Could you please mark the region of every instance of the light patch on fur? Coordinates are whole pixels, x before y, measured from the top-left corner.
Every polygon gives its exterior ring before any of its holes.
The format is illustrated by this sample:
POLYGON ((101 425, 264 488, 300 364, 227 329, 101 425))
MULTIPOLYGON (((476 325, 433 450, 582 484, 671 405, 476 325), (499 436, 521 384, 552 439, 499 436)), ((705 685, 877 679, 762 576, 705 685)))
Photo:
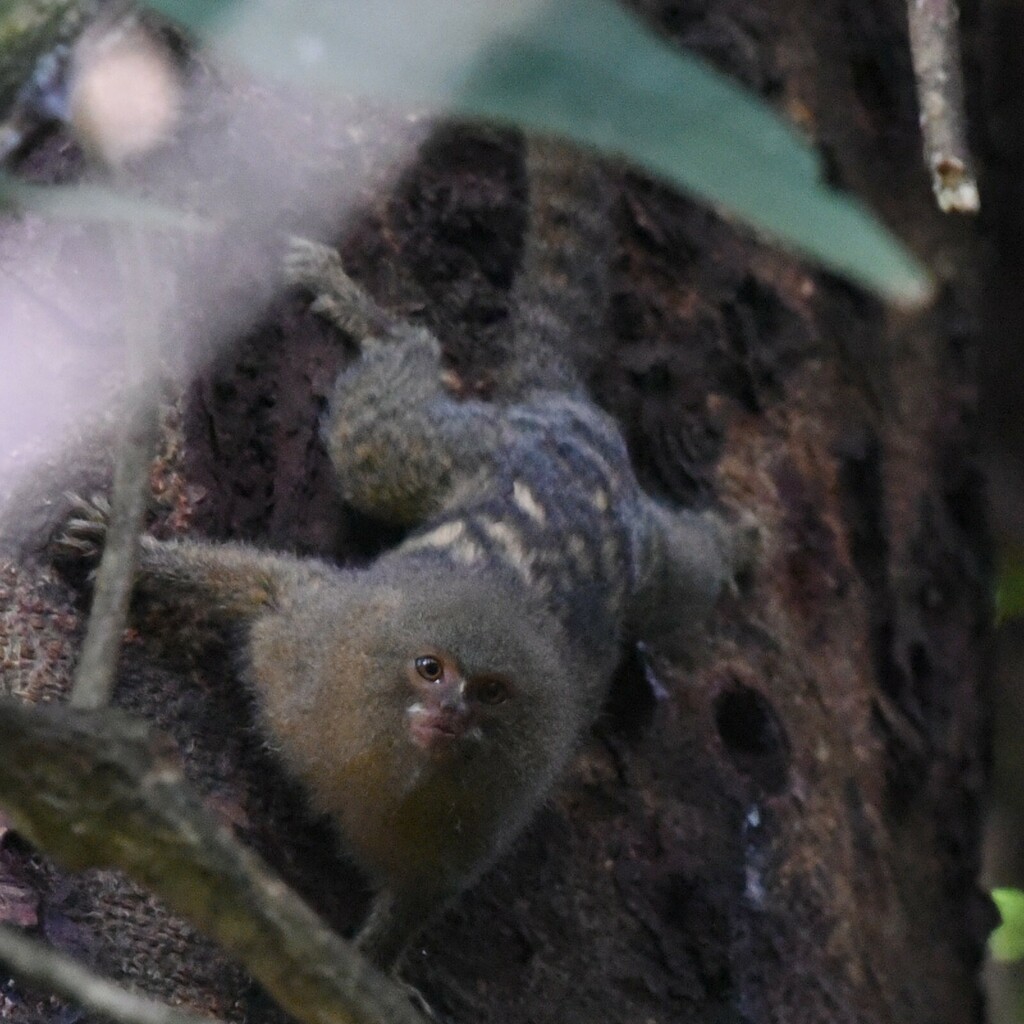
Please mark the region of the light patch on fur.
POLYGON ((456 561, 467 566, 477 565, 482 561, 484 553, 479 545, 466 537, 448 545, 448 549, 456 561))
POLYGON ((601 556, 604 569, 610 578, 614 577, 618 568, 619 554, 620 556, 619 548, 614 538, 610 535, 604 538, 601 548, 601 556))
POLYGON ((437 548, 442 549, 453 545, 463 537, 465 530, 465 523, 461 520, 455 520, 443 524, 423 535, 406 540, 401 547, 406 551, 424 548, 437 548))
POLYGON ((584 540, 577 534, 571 534, 568 539, 568 545, 569 551, 580 573, 585 576, 593 575, 594 569, 593 561, 587 550, 584 540))
POLYGON ((609 508, 609 500, 607 492, 602 488, 597 488, 592 497, 593 504, 598 511, 603 513, 609 508))
POLYGON ((607 582, 607 607, 611 610, 621 607, 621 603, 625 598, 625 581, 622 574, 623 568, 621 561, 622 553, 615 539, 611 536, 607 536, 604 540, 601 547, 601 556, 605 578, 607 582))
POLYGON ((506 522, 481 518, 480 525, 485 533, 500 547, 511 567, 516 570, 526 583, 532 585, 534 581, 532 570, 533 560, 532 554, 525 549, 517 531, 506 522))
POLYGON ((513 484, 513 500, 524 513, 540 525, 544 525, 546 521, 546 514, 544 509, 537 500, 530 488, 523 481, 516 480, 513 484))

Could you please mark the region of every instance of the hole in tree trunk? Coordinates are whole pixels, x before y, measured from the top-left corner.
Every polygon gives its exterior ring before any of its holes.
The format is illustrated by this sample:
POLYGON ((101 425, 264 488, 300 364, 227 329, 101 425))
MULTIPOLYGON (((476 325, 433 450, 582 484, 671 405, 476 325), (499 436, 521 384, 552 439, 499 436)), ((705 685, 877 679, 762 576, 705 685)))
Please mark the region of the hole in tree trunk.
POLYGON ((790 754, 790 744, 782 724, 770 702, 756 690, 743 685, 736 685, 721 694, 715 701, 715 721, 721 739, 730 758, 739 770, 749 776, 768 793, 778 793, 787 785, 790 754))

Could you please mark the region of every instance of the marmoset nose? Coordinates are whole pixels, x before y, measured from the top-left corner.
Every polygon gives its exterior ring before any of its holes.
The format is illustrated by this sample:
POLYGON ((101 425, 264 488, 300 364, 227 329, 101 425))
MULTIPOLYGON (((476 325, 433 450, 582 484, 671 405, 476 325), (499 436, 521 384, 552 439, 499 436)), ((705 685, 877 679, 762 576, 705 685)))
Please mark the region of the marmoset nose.
POLYGON ((464 714, 468 708, 464 695, 464 686, 461 682, 446 686, 439 703, 439 707, 441 711, 452 714, 464 714))

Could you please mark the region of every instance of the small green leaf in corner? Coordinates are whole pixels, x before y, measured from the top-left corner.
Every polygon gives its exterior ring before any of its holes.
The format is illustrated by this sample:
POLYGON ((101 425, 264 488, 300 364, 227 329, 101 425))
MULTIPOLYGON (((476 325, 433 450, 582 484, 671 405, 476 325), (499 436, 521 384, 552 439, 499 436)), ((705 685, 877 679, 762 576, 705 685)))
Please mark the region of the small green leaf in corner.
POLYGON ((990 935, 989 944, 992 955, 996 960, 1006 962, 1021 959, 1024 955, 1024 891, 1013 888, 999 888, 991 890, 991 896, 999 911, 1002 921, 1001 925, 990 935))

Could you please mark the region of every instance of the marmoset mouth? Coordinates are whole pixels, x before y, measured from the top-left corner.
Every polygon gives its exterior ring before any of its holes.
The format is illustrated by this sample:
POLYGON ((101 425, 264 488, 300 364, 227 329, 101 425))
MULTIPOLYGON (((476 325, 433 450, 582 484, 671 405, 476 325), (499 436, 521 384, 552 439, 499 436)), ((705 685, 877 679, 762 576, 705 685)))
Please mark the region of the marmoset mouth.
POLYGON ((434 752, 452 747, 465 733, 467 723, 462 716, 426 711, 411 716, 410 727, 410 735, 414 743, 422 749, 434 752))

